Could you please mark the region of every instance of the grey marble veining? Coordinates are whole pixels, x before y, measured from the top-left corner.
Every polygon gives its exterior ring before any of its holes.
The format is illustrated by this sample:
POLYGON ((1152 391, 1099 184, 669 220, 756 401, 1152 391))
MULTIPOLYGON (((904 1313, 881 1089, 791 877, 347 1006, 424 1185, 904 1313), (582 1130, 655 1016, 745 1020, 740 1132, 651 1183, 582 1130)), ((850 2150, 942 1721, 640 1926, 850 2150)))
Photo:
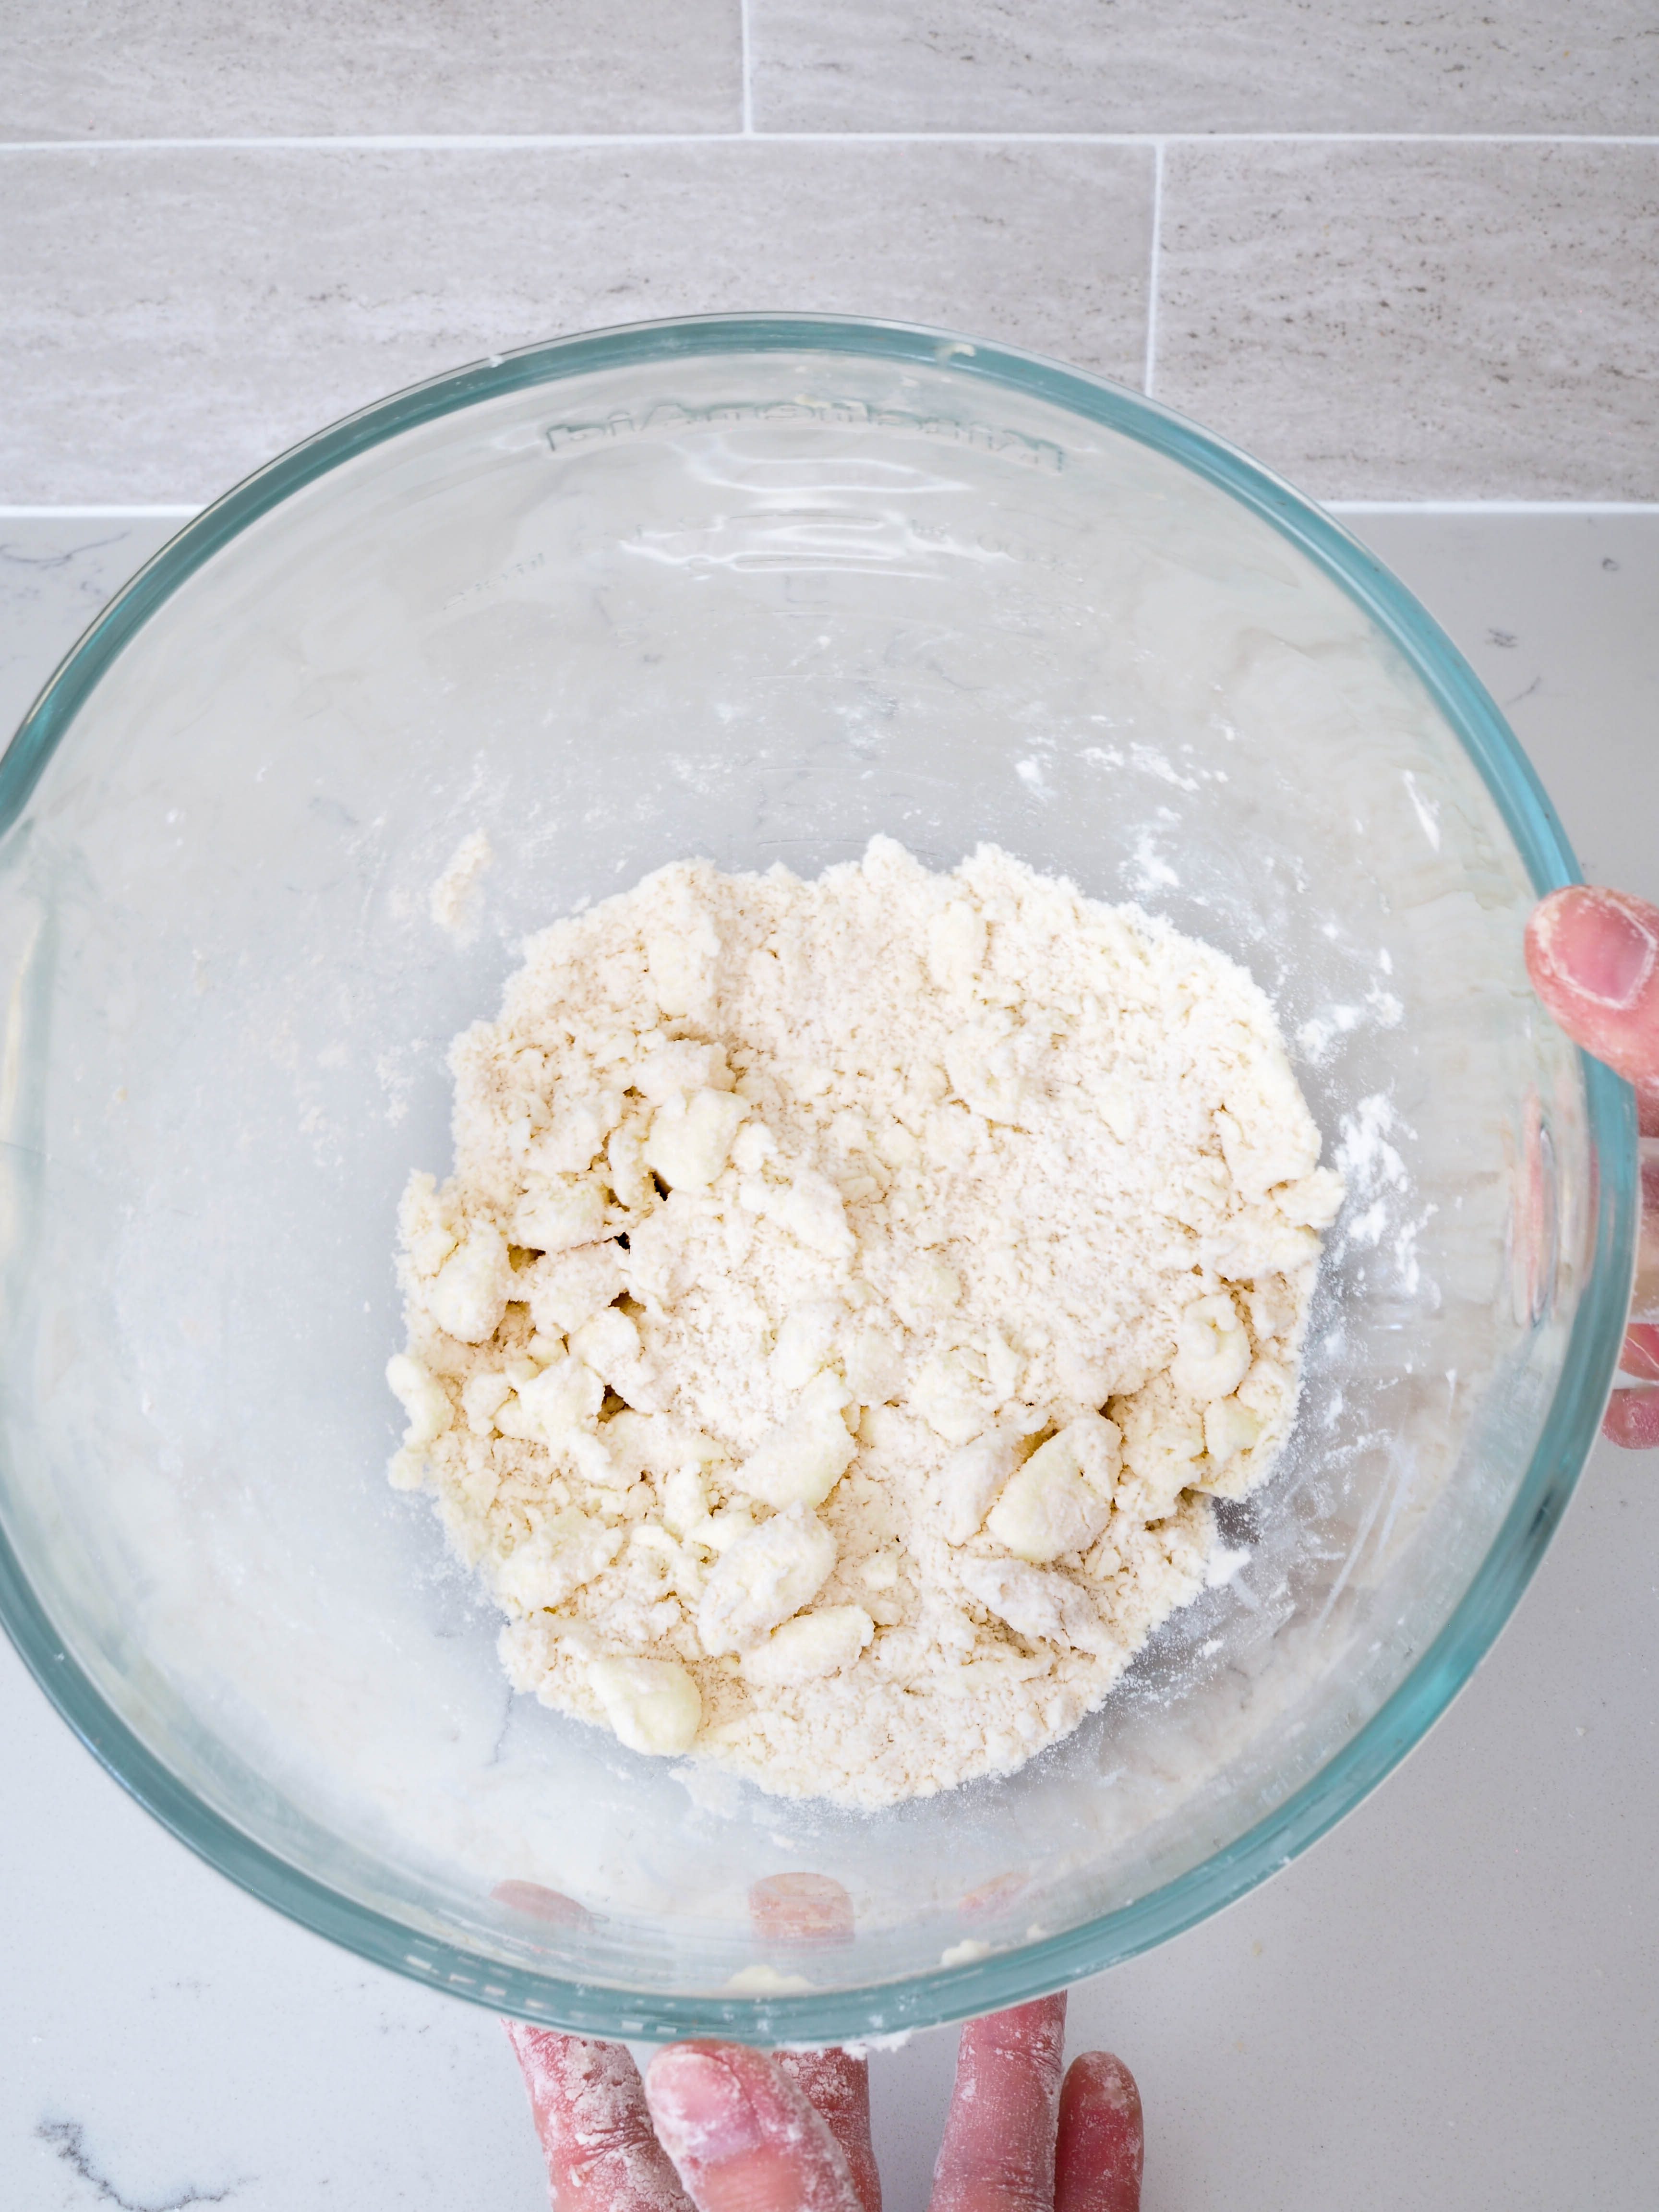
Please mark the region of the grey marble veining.
POLYGON ((487 353, 562 332, 692 311, 805 308, 888 316, 1012 339, 1133 381, 1142 371, 1153 161, 1150 149, 1037 144, 795 144, 755 142, 513 151, 137 151, 0 155, 9 218, 0 233, 1 501, 15 504, 204 501, 292 441, 382 393, 487 353))
POLYGON ((1659 147, 1498 144, 1185 144, 1169 149, 1164 174, 1155 390, 1160 398, 1223 431, 1318 496, 1376 499, 1492 496, 1654 501, 1659 489, 1659 147))
POLYGON ((1659 516, 1533 515, 1522 518, 1406 514, 1352 516, 1348 524, 1427 605, 1472 663, 1514 729, 1559 811, 1588 881, 1624 887, 1659 904, 1659 839, 1654 827, 1659 775, 1659 516))
POLYGON ((0 517, 0 745, 9 738, 46 678, 119 586, 179 526, 175 522, 112 517, 44 522, 0 517))
POLYGON ((756 122, 761 129, 1224 131, 1554 131, 1646 133, 1659 128, 1659 19, 1644 0, 1501 0, 1483 7, 1400 0, 751 0, 756 122))
MULTIPOLYGON (((1659 1545, 1650 1462, 1599 1447, 1531 1589, 1474 1680, 1426 1741, 1334 1835, 1228 1912, 1072 1995, 1070 2045, 1118 2049, 1141 2081, 1151 2136, 1144 2212, 1626 2211, 1646 2200, 1659 2152, 1659 2103, 1651 2094, 1653 1991, 1659 1977, 1659 1545)), ((0 1644, 0 1765, 9 1779, 0 1856, 0 2201, 9 2212, 150 2212, 219 2203, 237 2212, 454 2207, 542 2212, 546 2190, 515 2073, 491 2017, 364 1966, 258 1906, 177 1845, 99 1770, 0 1644)), ((1361 516, 1352 523, 1443 622, 1514 720, 1592 874, 1659 896, 1659 753, 1650 733, 1659 676, 1659 517, 1478 517, 1361 516)), ((71 638, 171 525, 161 522, 0 520, 0 733, 71 638)), ((955 2039, 939 2030, 876 2062, 873 2099, 889 2212, 922 2212, 955 2039)))
POLYGON ((0 1735, 9 1763, 9 1820, 0 1826, 0 1879, 9 1900, 28 1899, 27 1912, 8 1909, 0 1943, 7 2001, 0 2013, 0 2201, 9 2212, 159 2211, 219 2202, 235 2212, 404 2212, 407 2207, 544 2212, 547 2191, 521 2089, 500 2027, 492 2017, 367 1966, 255 1904, 204 1867, 133 1805, 72 1739, 0 1640, 0 1735))
POLYGON ((184 0, 157 7, 136 0, 7 0, 0 78, 0 141, 270 135, 727 131, 741 120, 741 0, 291 0, 284 7, 184 0))

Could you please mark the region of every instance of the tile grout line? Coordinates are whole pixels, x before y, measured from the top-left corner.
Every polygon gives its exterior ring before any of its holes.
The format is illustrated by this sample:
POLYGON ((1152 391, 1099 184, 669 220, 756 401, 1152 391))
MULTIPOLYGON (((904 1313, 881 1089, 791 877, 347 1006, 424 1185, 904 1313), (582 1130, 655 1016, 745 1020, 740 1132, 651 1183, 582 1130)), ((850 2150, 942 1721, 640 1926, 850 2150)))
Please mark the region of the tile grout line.
POLYGON ((742 135, 746 137, 754 137, 752 83, 752 56, 750 0, 739 0, 741 71, 741 116, 742 135))
POLYGON ((1495 132, 1355 132, 773 131, 752 128, 751 90, 745 54, 744 93, 744 127, 737 132, 449 134, 347 134, 300 136, 167 137, 0 142, 0 155, 212 151, 525 152, 592 148, 696 147, 729 145, 750 141, 771 146, 954 145, 1169 146, 1255 145, 1555 146, 1659 149, 1659 135, 1495 132))
POLYGON ((1332 514, 1368 515, 1429 514, 1449 516, 1607 516, 1659 517, 1659 501, 1574 499, 1545 500, 1515 499, 1495 495, 1488 498, 1405 500, 1332 498, 1319 503, 1332 514))
POLYGON ((201 506, 174 504, 132 505, 116 504, 33 505, 0 505, 0 522, 13 520, 189 520, 204 510, 201 506))
MULTIPOLYGON (((1620 516, 1659 518, 1659 502, 1611 500, 1528 500, 1495 496, 1485 499, 1376 500, 1334 497, 1315 502, 1335 515, 1397 515, 1583 517, 1620 516)), ((70 520, 188 520, 205 511, 204 504, 0 504, 0 521, 66 521, 70 520)))
POLYGON ((1146 345, 1143 374, 1143 394, 1149 398, 1153 396, 1156 367, 1164 166, 1164 146, 1161 140, 1154 144, 1153 183, 1147 299, 1146 345))

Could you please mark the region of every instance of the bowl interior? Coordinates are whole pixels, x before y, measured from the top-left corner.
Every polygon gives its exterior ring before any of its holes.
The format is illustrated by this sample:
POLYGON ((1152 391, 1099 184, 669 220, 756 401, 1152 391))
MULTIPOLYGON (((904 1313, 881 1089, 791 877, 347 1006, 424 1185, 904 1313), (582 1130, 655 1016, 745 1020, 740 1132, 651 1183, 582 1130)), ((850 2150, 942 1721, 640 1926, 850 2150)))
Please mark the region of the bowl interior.
POLYGON ((1357 1797, 1438 1711, 1513 1601, 1593 1434, 1629 1264, 1629 1110, 1536 1011, 1520 957, 1525 911, 1572 864, 1485 696, 1403 594, 1291 495, 1145 404, 1031 363, 874 327, 686 325, 542 351, 318 441, 192 527, 72 662, 8 760, 0 930, 9 1005, 0 1104, 6 1367, 0 1482, 13 1631, 85 1733, 182 1833, 267 1897, 376 1957, 501 2007, 611 2033, 865 2034, 948 2016, 1102 1966, 1235 1895, 1357 1797), (650 1762, 507 1691, 491 1609, 447 1558, 427 1504, 385 1485, 398 1426, 380 1375, 401 1334, 391 1268, 395 1200, 410 1168, 448 1169, 447 1042, 495 1002, 525 933, 680 856, 813 874, 880 831, 945 866, 986 839, 1106 900, 1133 899, 1239 958, 1271 994, 1350 1199, 1329 1243, 1295 1442, 1267 1493, 1225 1513, 1231 1574, 1167 1626, 1101 1715, 1020 1774, 873 1816, 778 1800, 686 1762, 650 1762), (796 1869, 833 1875, 854 1901, 850 1939, 781 1950, 751 1919, 751 1885, 796 1869), (431 886, 471 830, 494 850, 470 941, 434 922, 431 886))

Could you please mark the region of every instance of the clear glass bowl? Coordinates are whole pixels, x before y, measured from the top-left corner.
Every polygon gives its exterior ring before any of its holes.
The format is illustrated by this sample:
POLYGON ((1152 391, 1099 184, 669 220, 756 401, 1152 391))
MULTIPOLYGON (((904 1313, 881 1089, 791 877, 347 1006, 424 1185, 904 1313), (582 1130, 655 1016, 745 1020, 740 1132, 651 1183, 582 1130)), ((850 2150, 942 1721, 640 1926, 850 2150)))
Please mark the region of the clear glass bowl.
POLYGON ((1576 873, 1561 829, 1490 699, 1408 594, 1334 522, 1237 452, 1140 398, 1039 359, 894 325, 786 317, 683 321, 580 337, 490 361, 371 407, 270 465, 185 528, 87 633, 0 763, 0 933, 8 1004, 0 1094, 0 1256, 5 1311, 0 1606, 27 1663, 88 1746, 179 1837, 257 1895, 373 1960, 486 2004, 598 2034, 818 2040, 888 2033, 1012 2001, 1121 1960, 1239 1896, 1350 1809, 1433 1721, 1489 1644, 1539 1558, 1592 1438, 1614 1364, 1632 1267, 1635 1145, 1629 1092, 1568 1047, 1528 992, 1521 930, 1534 895, 1576 873), (814 873, 884 831, 940 866, 988 838, 1101 897, 1133 897, 1241 959, 1273 996, 1351 1198, 1329 1246, 1297 1438, 1267 1494, 1225 1514, 1236 1571, 1168 1625, 1099 1716, 1019 1774, 872 1816, 774 1799, 684 1764, 647 1761, 506 1691, 490 1608, 447 1559, 428 1506, 384 1482, 398 1425, 381 1370, 401 1336, 391 1264, 395 1198, 410 1168, 448 1166, 447 1040, 495 1004, 523 933, 678 856, 814 873), (854 1932, 792 1948, 752 1906, 754 1884, 806 1869, 851 1894, 854 1932), (479 935, 459 946, 430 918, 432 884, 472 829, 494 845, 479 935))

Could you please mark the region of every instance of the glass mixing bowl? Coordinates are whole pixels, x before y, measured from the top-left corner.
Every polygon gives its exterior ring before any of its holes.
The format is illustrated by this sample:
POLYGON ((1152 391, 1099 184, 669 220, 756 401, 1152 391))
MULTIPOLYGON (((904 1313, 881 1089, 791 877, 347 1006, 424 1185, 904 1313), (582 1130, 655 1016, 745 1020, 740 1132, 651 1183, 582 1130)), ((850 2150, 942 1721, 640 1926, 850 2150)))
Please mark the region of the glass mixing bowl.
POLYGON ((686 320, 574 338, 479 364, 374 406, 274 463, 188 526, 102 615, 56 676, 0 763, 0 948, 8 999, 0 1097, 0 1266, 5 1314, 0 1607, 27 1662, 94 1753, 179 1837, 258 1896, 376 1961, 495 2008, 599 2034, 811 2041, 880 2035, 1012 2002, 1121 1960, 1240 1895, 1350 1809, 1433 1721, 1486 1650, 1539 1559, 1593 1437, 1614 1364, 1632 1267, 1635 1148, 1631 1095, 1554 1030, 1527 988, 1521 933, 1533 897, 1576 873, 1560 826, 1488 696, 1423 611, 1340 526, 1237 452, 1143 398, 1042 360, 891 325, 781 317, 686 320), (1223 1512, 1229 1574, 1167 1625, 1101 1713, 1020 1773, 873 1815, 774 1798, 686 1762, 651 1761, 507 1691, 490 1606, 447 1556, 428 1506, 385 1482, 399 1424, 381 1373, 402 1335, 391 1267, 395 1200, 410 1169, 448 1167, 447 1041, 495 1003, 523 934, 680 856, 814 874, 884 831, 942 867, 986 838, 1106 899, 1133 899, 1241 960, 1271 994, 1350 1196, 1328 1246, 1296 1439, 1266 1494, 1223 1512), (477 936, 462 945, 432 920, 432 884, 474 829, 494 847, 477 936), (854 1924, 793 1939, 755 1886, 804 1869, 842 1884, 854 1924))

